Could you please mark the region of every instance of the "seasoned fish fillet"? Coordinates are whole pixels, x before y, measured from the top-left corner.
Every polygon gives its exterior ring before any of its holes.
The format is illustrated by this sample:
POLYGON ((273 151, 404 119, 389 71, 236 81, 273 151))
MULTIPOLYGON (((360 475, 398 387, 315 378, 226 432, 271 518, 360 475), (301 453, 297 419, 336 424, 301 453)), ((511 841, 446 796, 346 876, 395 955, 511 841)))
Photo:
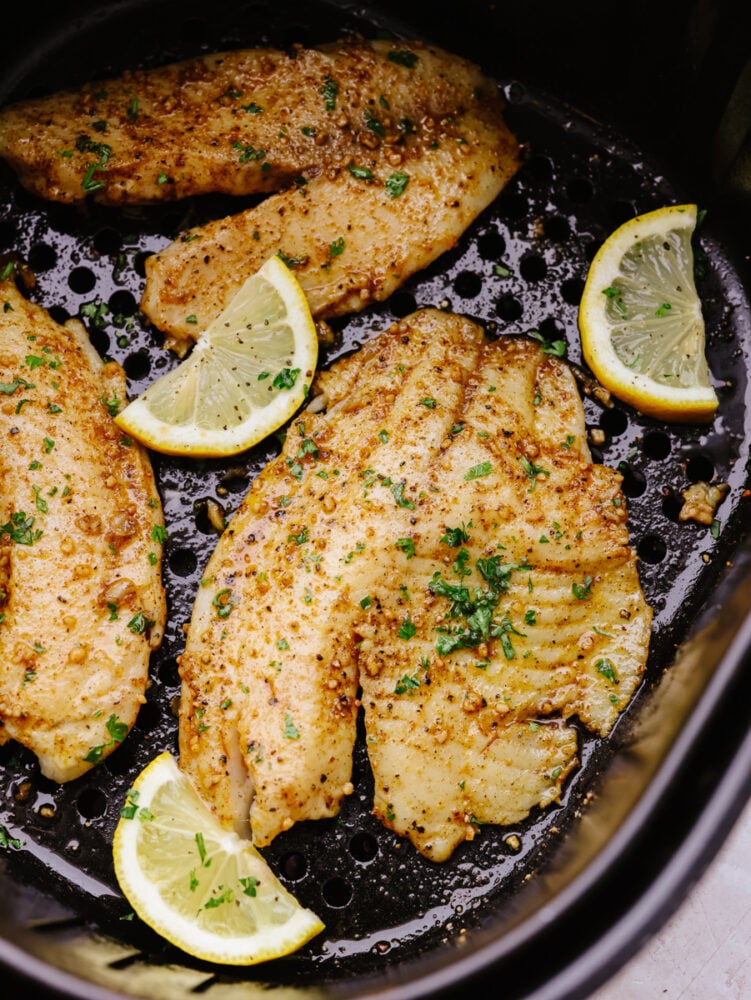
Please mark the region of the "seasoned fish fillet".
POLYGON ((295 60, 278 59, 268 80, 273 92, 250 85, 239 90, 252 94, 263 111, 246 119, 239 158, 248 162, 232 169, 256 178, 258 191, 286 187, 253 208, 192 230, 146 261, 146 285, 140 308, 157 327, 169 334, 167 344, 183 354, 197 334, 223 309, 246 277, 277 253, 293 267, 316 317, 328 318, 361 309, 373 301, 383 300, 412 275, 455 244, 466 228, 494 199, 518 167, 518 144, 503 122, 497 89, 471 63, 418 43, 375 42, 300 51, 295 60), (288 146, 296 152, 290 167, 278 172, 277 163, 287 164, 288 146))
POLYGON ((139 446, 122 437, 109 412, 125 399, 125 376, 118 364, 101 362, 80 323, 56 324, 45 311, 24 299, 11 282, 0 283, 0 472, 3 488, 0 498, 0 744, 14 738, 37 755, 43 774, 59 782, 76 778, 111 752, 126 736, 145 697, 149 654, 161 641, 166 613, 160 573, 163 526, 161 508, 148 457, 139 446))
POLYGON ((487 340, 478 326, 463 318, 426 309, 402 321, 316 380, 325 411, 301 415, 289 429, 282 454, 263 471, 217 545, 196 603, 181 664, 183 684, 180 725, 181 764, 225 825, 247 826, 248 809, 254 841, 263 845, 299 819, 335 815, 350 786, 356 707, 362 703, 375 786, 374 813, 432 860, 443 860, 482 823, 508 824, 559 798, 564 780, 577 762, 577 737, 571 716, 601 735, 607 734, 638 684, 646 658, 651 621, 628 540, 625 503, 616 471, 592 463, 586 444, 583 409, 569 368, 525 339, 487 340))
POLYGON ((333 317, 382 299, 454 244, 469 224, 492 201, 519 166, 519 145, 504 123, 497 87, 468 61, 417 41, 340 42, 316 49, 297 48, 290 53, 264 49, 215 54, 16 104, 0 111, 0 150, 26 187, 43 197, 72 203, 89 196, 107 204, 158 201, 207 192, 242 194, 278 192, 256 207, 190 231, 146 262, 147 281, 141 308, 180 354, 224 307, 247 276, 278 252, 293 266, 317 317, 333 317))
POLYGON ((337 171, 351 163, 365 167, 386 157, 393 170, 401 165, 405 138, 430 134, 431 141, 442 138, 439 118, 477 109, 497 131, 511 157, 517 145, 501 124, 496 89, 470 62, 418 42, 339 42, 316 49, 294 48, 290 53, 269 49, 241 50, 211 54, 148 71, 126 72, 123 76, 42 98, 18 102, 0 111, 0 156, 6 159, 28 189, 45 198, 69 203, 88 197, 105 204, 146 203, 211 192, 239 195, 280 190, 301 179, 337 171))

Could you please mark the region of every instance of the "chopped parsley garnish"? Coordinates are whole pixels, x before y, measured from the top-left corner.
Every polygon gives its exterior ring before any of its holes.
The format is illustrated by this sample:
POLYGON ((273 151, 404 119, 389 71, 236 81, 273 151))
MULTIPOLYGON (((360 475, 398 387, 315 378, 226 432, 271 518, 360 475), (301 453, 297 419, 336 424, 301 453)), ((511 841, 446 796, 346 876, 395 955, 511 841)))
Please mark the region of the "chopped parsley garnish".
POLYGON ((412 621, 409 612, 401 624, 398 633, 399 637, 407 641, 411 639, 416 634, 416 627, 412 621))
POLYGON ((25 511, 17 511, 12 514, 10 521, 0 527, 0 536, 8 534, 14 543, 30 546, 40 538, 42 534, 42 529, 34 529, 35 517, 26 515, 25 511))
POLYGON ((400 695, 407 693, 411 696, 415 691, 421 687, 421 680, 419 674, 417 673, 411 676, 406 674, 397 682, 394 691, 395 694, 400 695))
POLYGON ((96 746, 92 747, 83 758, 84 761, 94 764, 98 764, 101 760, 105 750, 122 742, 128 734, 128 725, 122 722, 114 713, 107 719, 106 728, 108 733, 111 738, 109 742, 96 746))
POLYGON ((405 50, 393 50, 388 53, 387 58, 392 62, 398 65, 411 69, 415 67, 419 58, 417 54, 411 51, 405 50))
POLYGON ((525 473, 531 482, 528 492, 534 492, 538 475, 550 476, 550 472, 542 467, 532 462, 524 456, 520 456, 519 460, 525 473))
POLYGON ((244 144, 238 141, 232 142, 232 148, 240 152, 238 160, 241 164, 264 159, 266 154, 265 150, 258 150, 249 144, 244 144))
POLYGON ((544 353, 558 357, 565 357, 566 353, 566 343, 563 339, 549 340, 537 331, 530 331, 529 336, 534 339, 538 340, 541 344, 544 353))
POLYGON ((437 404, 435 399, 432 397, 426 397, 420 400, 420 404, 428 409, 435 409, 437 404))
POLYGON ((245 105, 241 105, 241 108, 250 114, 258 114, 263 113, 263 108, 258 105, 254 102, 250 102, 249 104, 245 105))
POLYGON ((293 388, 302 369, 294 369, 284 368, 273 378, 272 387, 279 389, 288 389, 293 388))
POLYGON ((136 817, 142 822, 146 822, 154 819, 154 814, 146 807, 138 806, 138 801, 140 794, 138 790, 133 789, 129 789, 126 795, 126 804, 120 809, 120 817, 127 819, 132 819, 136 817))
POLYGON ((41 491, 40 486, 31 486, 35 496, 35 503, 37 510, 44 514, 48 513, 48 505, 46 500, 40 495, 41 491))
POLYGON ((374 176, 371 170, 365 167, 360 167, 353 165, 349 165, 348 168, 349 172, 357 179, 369 180, 373 180, 374 176))
POLYGON ((292 269, 296 267, 304 266, 308 261, 307 255, 290 256, 286 254, 281 250, 278 250, 277 255, 288 268, 292 269))
POLYGON ((339 83, 328 74, 324 80, 319 92, 323 96, 325 109, 329 111, 335 110, 337 97, 339 90, 339 83))
POLYGON ((249 876, 245 877, 240 877, 239 882, 242 887, 244 894, 250 897, 254 897, 257 895, 256 888, 260 884, 260 880, 253 876, 249 876))
POLYGON ((162 545, 166 543, 168 537, 166 528, 163 525, 157 524, 152 527, 151 536, 152 540, 162 545))
POLYGON ((610 286, 602 290, 603 294, 612 302, 614 307, 620 315, 621 317, 625 317, 627 311, 623 301, 623 290, 614 286, 610 286))
POLYGON ((617 684, 619 682, 616 676, 614 665, 609 658, 605 657, 597 660, 595 664, 596 670, 609 680, 613 684, 617 684))
POLYGON ((372 115, 372 113, 367 109, 364 111, 365 123, 368 129, 369 129, 379 136, 384 136, 386 131, 384 125, 379 119, 372 115))
POLYGON ((135 634, 142 635, 155 624, 155 622, 147 618, 144 612, 137 612, 127 624, 128 629, 135 634))
POLYGON ((385 189, 387 194, 391 199, 395 199, 402 195, 409 182, 409 175, 403 172, 395 171, 387 179, 385 183, 385 189))
POLYGON ((283 734, 284 738, 296 740, 300 738, 300 734, 293 721, 291 715, 287 713, 284 720, 284 730, 283 734))
POLYGON ((4 826, 0 825, 0 848, 11 848, 18 851, 22 846, 22 842, 17 838, 10 836, 7 830, 4 826))
POLYGON ((530 569, 526 564, 504 563, 498 555, 478 560, 475 567, 488 585, 488 590, 477 587, 471 589, 462 583, 454 584, 444 580, 437 571, 429 582, 429 589, 435 595, 447 597, 451 602, 446 620, 464 619, 464 626, 439 626, 436 648, 442 656, 460 648, 474 648, 491 638, 500 638, 504 653, 510 660, 514 654, 509 634, 524 635, 515 629, 506 614, 500 622, 494 621, 494 614, 501 597, 509 588, 512 571, 530 569))
POLYGON ((413 540, 407 536, 396 540, 396 547, 405 553, 407 560, 411 559, 415 554, 415 549, 413 540))
POLYGON ((454 574, 460 578, 471 575, 471 570, 467 565, 470 558, 470 554, 468 550, 464 548, 461 548, 457 555, 452 567, 454 574))
POLYGON ((398 507, 412 510, 416 509, 415 504, 407 498, 404 497, 405 483, 392 484, 390 488, 398 507))
POLYGON ((456 549, 470 540, 466 525, 462 523, 461 527, 451 528, 445 524, 445 534, 441 537, 440 541, 456 549))
POLYGON ((202 868, 203 867, 209 867, 211 863, 211 860, 208 856, 203 835, 200 831, 195 834, 195 840, 197 847, 202 868))
POLYGON ((492 462, 486 461, 472 467, 465 473, 464 478, 465 481, 469 481, 490 475, 492 471, 492 462))
POLYGON ((586 576, 582 584, 575 582, 572 585, 572 594, 579 600, 586 600, 592 597, 591 593, 592 577, 586 576))
POLYGON ((345 241, 343 237, 339 237, 330 244, 329 249, 329 257, 332 258, 340 255, 344 252, 345 246, 345 241))
POLYGON ((235 605, 232 592, 230 588, 225 588, 217 592, 212 601, 212 606, 216 609, 217 615, 220 619, 227 619, 231 613, 235 605))
POLYGON ((96 328, 100 328, 104 326, 106 322, 106 317, 110 312, 109 307, 103 302, 94 301, 81 305, 80 311, 81 315, 91 320, 96 328))
POLYGON ((0 383, 0 393, 7 395, 11 395, 16 392, 18 388, 34 389, 35 385, 26 381, 22 378, 16 378, 12 383, 0 383))

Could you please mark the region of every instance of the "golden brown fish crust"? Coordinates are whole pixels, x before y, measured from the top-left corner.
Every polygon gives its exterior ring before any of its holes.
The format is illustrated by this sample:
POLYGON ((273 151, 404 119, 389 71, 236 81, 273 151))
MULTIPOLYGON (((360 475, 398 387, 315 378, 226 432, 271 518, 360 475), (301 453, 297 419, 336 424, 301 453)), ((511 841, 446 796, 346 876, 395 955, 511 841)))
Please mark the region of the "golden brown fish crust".
POLYGON ((334 815, 350 786, 358 685, 375 783, 374 813, 432 860, 443 860, 482 823, 508 824, 559 798, 565 778, 577 764, 577 731, 566 722, 572 715, 601 735, 607 734, 637 687, 647 658, 651 613, 641 592, 618 473, 590 461, 580 398, 567 366, 524 338, 486 339, 478 326, 462 318, 427 309, 403 320, 316 380, 326 410, 302 414, 290 427, 282 454, 262 472, 216 548, 197 600, 181 665, 183 684, 180 726, 181 764, 224 824, 243 826, 249 811, 253 838, 262 845, 300 819, 334 815))
POLYGON ((274 194, 256 207, 190 231, 146 261, 147 282, 141 304, 143 314, 168 335, 167 344, 183 354, 201 330, 222 311, 246 277, 277 253, 293 267, 318 318, 331 318, 386 298, 407 279, 456 244, 463 231, 494 199, 519 166, 519 145, 503 121, 498 87, 467 60, 417 41, 343 41, 316 49, 294 48, 290 53, 264 49, 220 53, 92 84, 79 90, 19 103, 0 111, 0 150, 27 188, 48 199, 73 202, 89 197, 107 204, 160 201, 208 192, 274 194))
POLYGON ((137 71, 46 97, 19 102, 0 111, 0 152, 30 191, 50 200, 77 202, 89 196, 105 204, 147 203, 209 192, 245 194, 282 190, 303 175, 310 179, 384 151, 396 168, 405 135, 430 126, 430 120, 485 106, 495 115, 500 104, 493 85, 469 62, 418 42, 341 42, 316 49, 294 48, 289 52, 266 49, 240 50, 207 55, 147 71, 137 71))
POLYGON ((102 364, 80 323, 56 324, 45 311, 23 298, 11 282, 0 283, 0 473, 3 485, 0 520, 0 743, 13 738, 37 754, 43 774, 57 781, 73 780, 109 754, 126 736, 145 697, 150 652, 162 639, 166 612, 160 572, 164 522, 147 452, 123 437, 110 416, 125 399, 125 374, 114 362, 102 364))
POLYGON ((478 214, 492 202, 519 166, 519 145, 502 120, 502 105, 495 86, 472 65, 443 51, 414 43, 372 42, 299 52, 296 62, 311 67, 299 96, 281 108, 269 97, 257 98, 264 110, 246 123, 245 170, 258 176, 258 190, 285 188, 247 211, 195 228, 146 261, 146 286, 140 308, 157 327, 169 334, 167 344, 183 354, 195 337, 228 303, 245 278, 276 253, 289 263, 304 289, 315 316, 328 319, 385 299, 409 277, 452 247, 478 214), (290 141, 296 150, 301 144, 308 152, 272 185, 282 145, 290 141), (261 131, 271 120, 281 125, 283 138, 261 131), (327 106, 327 81, 339 87, 327 106))

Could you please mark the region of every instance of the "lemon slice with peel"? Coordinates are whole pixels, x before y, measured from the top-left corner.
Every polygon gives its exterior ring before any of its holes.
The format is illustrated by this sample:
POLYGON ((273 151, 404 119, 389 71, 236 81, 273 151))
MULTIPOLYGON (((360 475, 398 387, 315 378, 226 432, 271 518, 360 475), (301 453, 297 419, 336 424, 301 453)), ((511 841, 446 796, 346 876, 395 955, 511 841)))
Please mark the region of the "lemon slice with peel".
POLYGON ((302 946, 325 927, 283 887, 251 843, 222 828, 194 790, 190 780, 179 769, 173 756, 166 751, 152 761, 139 775, 127 796, 114 837, 113 851, 116 875, 123 892, 141 919, 170 942, 194 957, 221 964, 249 965, 287 955, 302 946))
POLYGON ((667 421, 688 422, 711 420, 719 402, 712 387, 705 355, 705 326, 693 276, 692 235, 696 226, 697 210, 695 205, 668 206, 629 220, 609 236, 592 261, 580 303, 579 323, 585 360, 601 384, 619 398, 648 415, 667 421))
POLYGON ((248 278, 223 312, 200 334, 189 356, 176 368, 160 378, 116 416, 117 426, 146 446, 165 453, 201 457, 227 456, 243 451, 274 432, 291 417, 306 397, 317 361, 318 341, 315 326, 303 291, 294 275, 278 257, 271 257, 257 273, 248 278))

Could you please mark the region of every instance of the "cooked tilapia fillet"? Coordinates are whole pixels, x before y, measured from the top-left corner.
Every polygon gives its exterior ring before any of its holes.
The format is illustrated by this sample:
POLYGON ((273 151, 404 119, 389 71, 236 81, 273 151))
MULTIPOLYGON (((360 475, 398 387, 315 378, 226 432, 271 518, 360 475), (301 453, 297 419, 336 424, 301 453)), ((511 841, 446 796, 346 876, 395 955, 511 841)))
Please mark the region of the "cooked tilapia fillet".
POLYGON ((418 42, 337 42, 315 49, 295 48, 289 53, 265 48, 211 54, 147 71, 138 71, 45 97, 18 102, 0 111, 0 152, 28 189, 47 199, 72 203, 89 196, 105 204, 147 203, 211 192, 239 195, 280 190, 305 175, 309 179, 352 163, 366 167, 388 155, 393 170, 400 166, 405 136, 430 134, 430 140, 441 138, 439 118, 478 109, 504 138, 510 155, 517 146, 500 122, 500 104, 493 84, 470 62, 418 42))
POLYGON ((149 654, 161 641, 166 612, 160 576, 162 513, 146 451, 123 437, 107 411, 125 399, 125 374, 116 363, 102 364, 80 323, 57 325, 44 310, 24 299, 11 282, 0 283, 0 473, 3 485, 0 508, 0 744, 13 738, 37 754, 43 774, 59 782, 74 779, 112 751, 124 739, 145 699, 149 654))
POLYGON ((411 276, 454 246, 463 232, 498 194, 516 165, 479 117, 468 112, 444 131, 436 148, 416 136, 409 139, 399 171, 410 179, 400 196, 391 197, 387 183, 393 169, 361 154, 358 161, 372 164, 375 181, 363 181, 345 170, 311 179, 304 187, 272 195, 256 207, 192 230, 160 252, 146 259, 146 284, 140 308, 158 328, 168 333, 167 345, 183 355, 196 336, 225 307, 248 275, 259 269, 268 258, 280 252, 301 283, 315 318, 329 318, 360 310, 375 301, 384 300, 411 276))
POLYGON ((618 473, 592 462, 586 445, 583 408, 567 366, 524 339, 487 340, 478 326, 460 317, 427 310, 410 316, 317 379, 326 411, 301 415, 290 428, 282 454, 264 470, 217 545, 197 600, 182 661, 181 764, 225 825, 251 823, 254 840, 262 845, 300 819, 334 815, 348 791, 359 687, 375 784, 374 813, 432 860, 443 860, 482 823, 508 824, 559 798, 564 780, 577 762, 577 731, 566 722, 573 716, 600 735, 607 734, 639 683, 648 648, 651 614, 640 588, 618 473))
POLYGON ((504 124, 498 88, 468 61, 417 41, 343 42, 289 53, 266 49, 224 52, 88 85, 82 89, 18 103, 0 111, 0 150, 28 189, 53 200, 76 202, 88 196, 107 204, 159 201, 208 192, 243 194, 278 192, 259 206, 190 231, 146 262, 147 284, 140 308, 181 354, 224 307, 245 278, 276 252, 292 263, 317 316, 330 318, 385 298, 408 277, 454 245, 467 226, 492 201, 519 166, 519 144, 504 124))

